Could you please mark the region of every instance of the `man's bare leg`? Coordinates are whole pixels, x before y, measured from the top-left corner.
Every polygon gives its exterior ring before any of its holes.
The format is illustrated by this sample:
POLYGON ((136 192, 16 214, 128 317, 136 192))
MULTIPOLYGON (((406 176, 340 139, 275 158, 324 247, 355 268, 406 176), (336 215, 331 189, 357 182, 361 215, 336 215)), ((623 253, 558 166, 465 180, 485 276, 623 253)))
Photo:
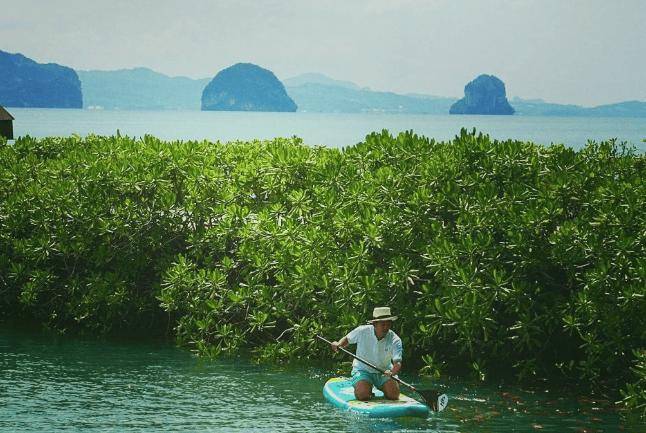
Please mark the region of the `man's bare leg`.
POLYGON ((357 400, 366 401, 370 400, 372 396, 372 384, 363 380, 359 380, 354 386, 354 393, 357 400))
MULTIPOLYGON (((395 380, 389 379, 383 386, 382 392, 383 391, 386 398, 391 400, 395 400, 399 399, 400 392, 399 385, 395 380)), ((356 395, 356 389, 355 392, 356 395)))

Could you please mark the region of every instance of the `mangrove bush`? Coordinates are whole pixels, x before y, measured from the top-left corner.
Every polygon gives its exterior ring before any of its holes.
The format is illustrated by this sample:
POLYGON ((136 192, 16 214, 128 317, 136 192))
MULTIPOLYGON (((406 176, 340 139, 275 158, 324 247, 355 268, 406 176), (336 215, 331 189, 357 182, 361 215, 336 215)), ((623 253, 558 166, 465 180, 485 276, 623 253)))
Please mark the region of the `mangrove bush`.
POLYGON ((172 332, 181 343, 208 355, 249 349, 261 360, 325 355, 311 337, 318 332, 337 339, 367 318, 375 305, 389 305, 401 316, 396 328, 404 341, 407 361, 428 374, 440 374, 449 365, 470 369, 482 378, 510 370, 520 378, 565 377, 589 383, 626 383, 623 402, 634 410, 644 410, 644 353, 646 346, 645 156, 611 140, 589 144, 578 152, 563 145, 542 146, 513 140, 499 141, 464 129, 453 141, 439 142, 407 132, 394 137, 385 131, 368 135, 363 143, 343 149, 307 147, 297 138, 244 142, 164 142, 148 135, 140 139, 121 137, 18 138, 14 144, 0 143, 0 315, 37 321, 56 328, 112 332, 172 332))

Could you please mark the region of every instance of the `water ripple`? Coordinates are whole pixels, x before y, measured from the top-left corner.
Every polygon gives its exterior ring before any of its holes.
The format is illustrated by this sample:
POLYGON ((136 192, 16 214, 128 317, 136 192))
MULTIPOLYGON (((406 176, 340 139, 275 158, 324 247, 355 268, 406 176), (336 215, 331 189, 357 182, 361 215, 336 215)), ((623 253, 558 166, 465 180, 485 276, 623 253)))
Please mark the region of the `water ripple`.
POLYGON ((517 390, 487 389, 467 383, 439 383, 452 397, 451 405, 443 414, 426 419, 376 420, 338 411, 326 403, 320 390, 330 372, 315 367, 283 369, 265 365, 256 365, 240 359, 211 361, 199 359, 182 350, 166 345, 81 340, 69 338, 56 338, 0 329, 0 432, 158 432, 418 432, 458 433, 533 431, 550 432, 577 431, 618 431, 619 419, 616 414, 593 410, 598 404, 592 401, 584 405, 517 390))

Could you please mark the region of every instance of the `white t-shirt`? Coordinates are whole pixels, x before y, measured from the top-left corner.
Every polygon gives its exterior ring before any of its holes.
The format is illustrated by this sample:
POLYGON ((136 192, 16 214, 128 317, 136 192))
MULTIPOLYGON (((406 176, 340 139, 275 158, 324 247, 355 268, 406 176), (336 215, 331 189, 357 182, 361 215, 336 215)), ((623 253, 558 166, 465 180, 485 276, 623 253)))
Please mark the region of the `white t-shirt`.
MULTIPOLYGON (((362 358, 383 370, 392 369, 392 362, 401 362, 402 358, 402 343, 400 338, 391 330, 379 341, 375 334, 373 324, 358 326, 346 336, 350 344, 357 344, 356 356, 362 358)), ((356 359, 353 362, 353 369, 375 373, 378 372, 356 359)))

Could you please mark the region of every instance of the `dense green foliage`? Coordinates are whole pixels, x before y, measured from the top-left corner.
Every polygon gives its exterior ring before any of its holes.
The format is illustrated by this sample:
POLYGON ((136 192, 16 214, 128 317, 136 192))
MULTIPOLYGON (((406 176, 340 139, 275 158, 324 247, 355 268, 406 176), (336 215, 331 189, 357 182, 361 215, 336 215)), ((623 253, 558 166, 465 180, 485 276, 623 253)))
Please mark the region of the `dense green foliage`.
POLYGON ((591 143, 579 152, 563 146, 544 147, 517 141, 491 141, 489 137, 463 130, 452 142, 438 142, 406 132, 394 138, 386 132, 370 134, 364 142, 344 150, 306 147, 297 139, 242 143, 163 142, 149 136, 139 140, 122 137, 21 138, 12 145, 0 143, 0 316, 22 316, 60 328, 173 331, 181 342, 209 355, 246 348, 265 360, 324 355, 326 349, 311 339, 316 332, 337 338, 366 319, 375 305, 389 305, 401 316, 395 327, 404 340, 407 361, 422 360, 421 371, 434 375, 449 365, 466 367, 483 377, 510 370, 522 378, 564 376, 588 382, 634 382, 625 389, 625 403, 634 409, 644 408, 644 353, 646 337, 646 204, 646 159, 613 142, 591 143))
POLYGON ((622 390, 621 393, 624 398, 623 403, 625 407, 632 415, 632 417, 638 418, 642 420, 646 420, 646 350, 642 349, 643 350, 633 352, 636 358, 635 366, 631 368, 634 374, 635 382, 626 384, 626 389, 622 390))

